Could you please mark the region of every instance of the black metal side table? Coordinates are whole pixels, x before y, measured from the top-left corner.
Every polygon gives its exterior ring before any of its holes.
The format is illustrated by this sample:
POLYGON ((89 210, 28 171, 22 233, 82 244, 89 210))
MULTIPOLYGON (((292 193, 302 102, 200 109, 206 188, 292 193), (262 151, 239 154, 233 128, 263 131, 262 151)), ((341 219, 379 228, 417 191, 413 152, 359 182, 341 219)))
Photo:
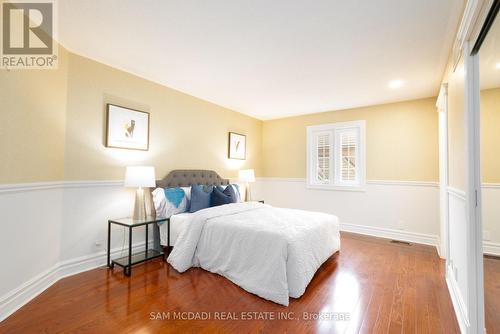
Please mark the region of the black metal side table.
POLYGON ((155 258, 162 257, 164 253, 162 251, 154 249, 149 249, 149 225, 155 224, 159 222, 167 222, 168 218, 158 218, 149 216, 144 220, 135 220, 131 218, 125 218, 112 220, 108 220, 108 232, 107 255, 107 266, 113 270, 115 264, 122 267, 126 276, 130 276, 132 266, 155 258), (129 229, 129 244, 128 255, 123 257, 111 260, 110 256, 111 240, 111 224, 119 225, 129 229), (132 231, 134 227, 145 226, 145 249, 146 250, 132 254, 132 231))

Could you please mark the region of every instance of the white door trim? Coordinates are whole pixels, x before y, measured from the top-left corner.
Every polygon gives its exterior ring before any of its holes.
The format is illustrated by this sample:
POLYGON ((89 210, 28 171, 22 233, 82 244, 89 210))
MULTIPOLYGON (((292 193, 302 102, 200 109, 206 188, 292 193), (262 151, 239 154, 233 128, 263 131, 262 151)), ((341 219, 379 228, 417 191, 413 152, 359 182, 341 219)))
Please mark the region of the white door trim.
POLYGON ((445 259, 448 263, 449 255, 449 214, 448 191, 449 184, 448 169, 448 115, 447 88, 448 86, 445 82, 441 87, 436 105, 439 113, 439 170, 440 180, 439 184, 440 188, 440 228, 439 249, 440 257, 445 259))
POLYGON ((465 100, 466 164, 467 176, 466 199, 466 208, 468 232, 467 258, 468 268, 470 274, 468 283, 468 287, 470 295, 469 302, 469 316, 472 332, 481 333, 485 332, 483 265, 482 233, 481 212, 481 192, 480 159, 480 98, 479 75, 479 55, 471 55, 472 46, 468 41, 463 46, 463 51, 465 70, 465 100))
POLYGON ((485 333, 483 266, 482 228, 480 207, 481 200, 480 165, 479 155, 480 151, 479 113, 480 107, 479 66, 478 55, 471 55, 471 51, 485 22, 487 15, 493 4, 493 0, 467 0, 463 16, 455 40, 452 51, 452 64, 454 69, 458 63, 460 57, 464 57, 465 76, 464 80, 465 88, 465 102, 466 162, 466 193, 467 251, 467 267, 469 279, 467 285, 469 300, 467 312, 470 322, 466 332, 475 333, 485 333))
POLYGON ((493 0, 467 0, 465 7, 455 40, 452 48, 453 68, 455 69, 463 53, 465 42, 469 41, 471 50, 478 37, 483 24, 490 9, 493 3, 493 0))

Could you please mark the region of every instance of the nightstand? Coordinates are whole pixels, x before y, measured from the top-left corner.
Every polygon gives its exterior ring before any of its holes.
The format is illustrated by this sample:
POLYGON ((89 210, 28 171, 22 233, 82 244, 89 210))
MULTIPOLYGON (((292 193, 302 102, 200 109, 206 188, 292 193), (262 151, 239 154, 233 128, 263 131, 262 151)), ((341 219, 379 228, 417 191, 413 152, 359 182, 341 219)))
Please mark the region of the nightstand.
POLYGON ((130 276, 132 266, 149 260, 163 256, 163 252, 153 249, 149 249, 149 225, 155 224, 161 222, 165 222, 169 224, 169 218, 157 218, 149 216, 144 220, 135 220, 131 218, 127 218, 108 220, 108 236, 107 259, 107 266, 112 269, 117 265, 123 268, 125 276, 130 276), (111 260, 110 258, 111 238, 111 225, 113 224, 122 226, 129 229, 129 247, 127 256, 111 260), (145 249, 146 250, 132 254, 132 231, 134 227, 145 226, 145 249))

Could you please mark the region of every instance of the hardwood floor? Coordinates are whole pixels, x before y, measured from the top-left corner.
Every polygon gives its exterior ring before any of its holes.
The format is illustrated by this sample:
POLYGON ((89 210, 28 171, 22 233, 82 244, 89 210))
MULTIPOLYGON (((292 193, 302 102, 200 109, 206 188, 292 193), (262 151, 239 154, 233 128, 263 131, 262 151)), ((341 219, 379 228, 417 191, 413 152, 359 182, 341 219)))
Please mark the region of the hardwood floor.
POLYGON ((496 257, 484 257, 484 271, 485 311, 485 318, 487 333, 490 334, 500 333, 500 258, 496 257))
POLYGON ((124 277, 121 270, 96 269, 61 280, 0 324, 0 333, 60 333, 64 332, 85 333, 189 333, 193 332, 250 333, 430 333, 458 333, 459 329, 444 279, 444 262, 439 259, 433 246, 391 244, 388 240, 343 233, 342 238, 341 253, 332 257, 320 268, 301 299, 292 299, 288 308, 264 300, 246 292, 223 277, 195 268, 181 275, 163 261, 157 260, 135 267, 131 279, 124 277), (210 316, 210 320, 191 320, 173 319, 174 315, 193 316, 210 316), (216 316, 236 317, 240 320, 217 320, 216 316), (283 318, 285 314, 293 319, 265 320, 274 316, 283 318), (244 316, 261 317, 254 320, 243 320, 244 316), (318 316, 324 317, 319 320, 307 319, 318 316))

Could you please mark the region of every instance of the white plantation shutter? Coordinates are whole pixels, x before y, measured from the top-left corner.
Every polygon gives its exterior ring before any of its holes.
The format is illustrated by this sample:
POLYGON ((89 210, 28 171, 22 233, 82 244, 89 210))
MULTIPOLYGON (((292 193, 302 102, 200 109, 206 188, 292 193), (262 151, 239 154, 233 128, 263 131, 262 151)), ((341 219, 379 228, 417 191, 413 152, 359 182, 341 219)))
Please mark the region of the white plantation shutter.
POLYGON ((344 189, 351 187, 359 188, 364 185, 365 172, 364 167, 365 152, 364 147, 365 121, 355 121, 349 122, 311 126, 307 127, 307 150, 308 154, 307 165, 307 175, 308 185, 312 187, 344 189))
POLYGON ((332 136, 331 132, 320 132, 315 135, 316 142, 315 149, 315 178, 318 183, 329 183, 331 179, 332 171, 331 161, 332 159, 332 136))
POLYGON ((358 131, 354 130, 339 130, 340 150, 340 158, 341 162, 340 167, 340 181, 347 183, 355 183, 357 179, 357 158, 358 136, 358 131))

